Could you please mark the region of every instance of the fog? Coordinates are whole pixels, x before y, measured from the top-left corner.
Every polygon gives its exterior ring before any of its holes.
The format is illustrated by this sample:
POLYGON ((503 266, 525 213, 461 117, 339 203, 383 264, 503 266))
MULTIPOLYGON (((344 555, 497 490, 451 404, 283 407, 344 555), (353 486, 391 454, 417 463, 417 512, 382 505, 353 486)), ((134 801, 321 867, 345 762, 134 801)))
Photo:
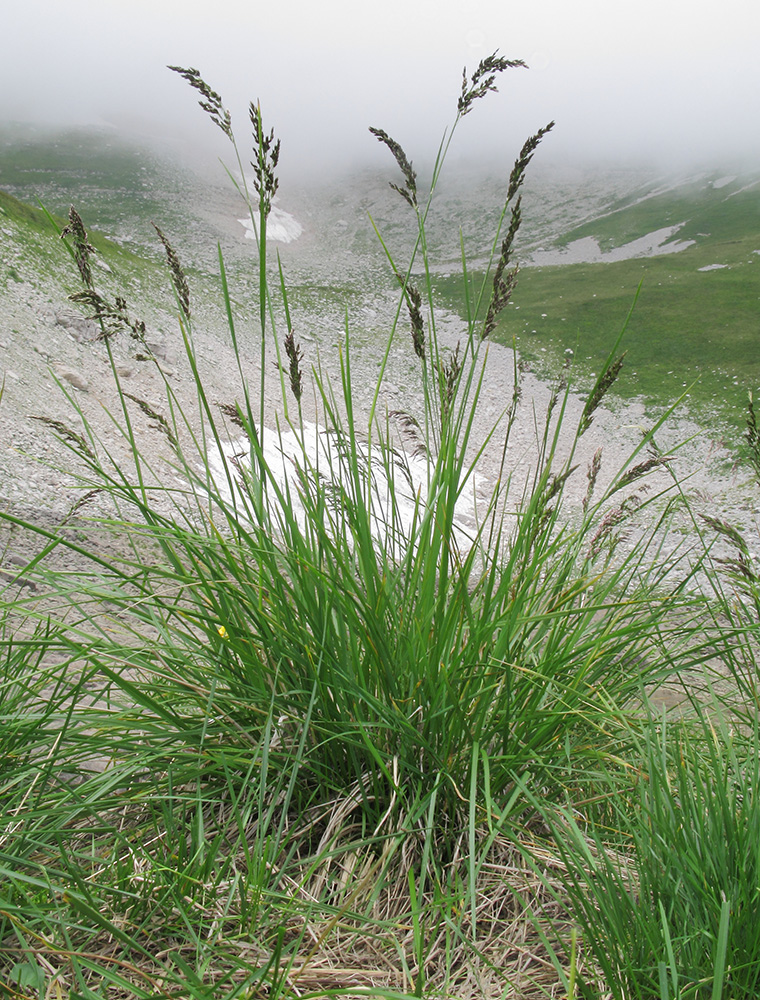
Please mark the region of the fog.
POLYGON ((531 68, 510 70, 498 79, 499 93, 478 104, 462 123, 455 155, 488 168, 506 156, 510 162, 523 139, 553 118, 558 124, 541 151, 550 160, 719 166, 760 157, 760 3, 756 0, 633 0, 457 0, 322 0, 281 0, 276 10, 271 0, 219 0, 207 4, 184 0, 26 0, 24 4, 5 2, 0 73, 0 121, 42 122, 58 126, 92 123, 128 130, 203 160, 227 154, 226 141, 198 107, 188 84, 166 69, 167 63, 196 67, 223 98, 241 140, 247 143, 247 101, 260 99, 265 122, 282 138, 282 173, 307 176, 367 164, 387 164, 388 155, 368 133, 368 125, 380 126, 399 140, 418 167, 429 164, 444 130, 453 121, 463 65, 472 71, 480 59, 497 49, 506 57, 524 59, 531 68))

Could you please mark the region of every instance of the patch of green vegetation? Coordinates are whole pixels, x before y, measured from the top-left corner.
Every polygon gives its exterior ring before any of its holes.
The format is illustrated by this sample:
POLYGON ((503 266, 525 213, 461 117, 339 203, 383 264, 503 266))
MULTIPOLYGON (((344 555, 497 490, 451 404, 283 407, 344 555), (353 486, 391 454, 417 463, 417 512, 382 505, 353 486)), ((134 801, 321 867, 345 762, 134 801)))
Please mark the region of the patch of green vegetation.
MULTIPOLYGON (((641 396, 653 404, 667 404, 688 391, 690 405, 697 411, 715 413, 734 423, 743 421, 747 391, 758 391, 760 382, 760 186, 727 199, 722 188, 697 205, 687 199, 656 199, 604 218, 569 234, 574 239, 593 234, 602 242, 623 243, 668 224, 690 205, 694 216, 677 236, 696 240, 693 246, 672 254, 607 263, 522 268, 511 305, 502 313, 493 339, 508 345, 515 341, 522 355, 544 374, 553 371, 570 350, 581 370, 589 380, 607 356, 611 336, 620 330, 635 300, 623 345, 628 352, 626 367, 615 392, 632 397, 641 396), (721 264, 714 270, 699 270, 721 264)), ((437 292, 449 306, 465 315, 462 278, 436 278, 437 292)), ((471 275, 473 289, 479 288, 483 273, 471 275)))
POLYGON ((63 197, 71 198, 71 192, 80 192, 83 187, 105 190, 139 191, 143 188, 146 173, 154 173, 153 162, 149 154, 117 139, 111 132, 99 131, 89 128, 64 130, 53 133, 30 134, 20 140, 18 136, 4 137, 5 141, 0 140, 0 175, 5 186, 31 189, 38 187, 49 189, 55 186, 63 197))
MULTIPOLYGON (((21 225, 27 226, 41 232, 48 234, 54 232, 53 227, 43 211, 21 201, 5 191, 0 190, 0 221, 4 218, 21 225)), ((66 224, 61 218, 57 220, 62 228, 66 224)))
MULTIPOLYGON (((72 273, 72 262, 63 243, 57 235, 69 221, 26 203, 0 190, 0 226, 5 265, 0 271, 0 289, 7 288, 13 283, 25 282, 45 293, 49 301, 64 299, 77 290, 72 273), (8 220, 12 225, 3 226, 3 220, 8 220)), ((99 281, 111 294, 125 297, 132 315, 146 319, 152 329, 151 315, 156 322, 155 309, 164 310, 166 305, 164 294, 168 286, 163 260, 143 252, 138 245, 134 250, 115 242, 96 230, 88 228, 88 239, 95 251, 93 265, 99 281)), ((208 275, 188 268, 194 291, 203 302, 211 298, 208 275)))
POLYGON ((112 234, 112 238, 138 252, 145 251, 161 260, 163 250, 154 242, 151 224, 154 219, 167 233, 188 234, 188 204, 193 196, 192 183, 188 175, 150 151, 124 141, 108 130, 74 128, 50 132, 5 128, 0 131, 0 182, 9 193, 26 202, 43 201, 48 211, 66 218, 72 202, 90 227, 112 234))
POLYGON ((723 185, 715 186, 716 177, 710 180, 706 178, 644 197, 640 200, 622 202, 602 217, 592 220, 565 233, 557 241, 560 246, 585 237, 595 237, 603 250, 619 247, 659 229, 684 224, 675 238, 679 240, 735 240, 744 236, 753 236, 760 232, 760 177, 745 175, 723 185))

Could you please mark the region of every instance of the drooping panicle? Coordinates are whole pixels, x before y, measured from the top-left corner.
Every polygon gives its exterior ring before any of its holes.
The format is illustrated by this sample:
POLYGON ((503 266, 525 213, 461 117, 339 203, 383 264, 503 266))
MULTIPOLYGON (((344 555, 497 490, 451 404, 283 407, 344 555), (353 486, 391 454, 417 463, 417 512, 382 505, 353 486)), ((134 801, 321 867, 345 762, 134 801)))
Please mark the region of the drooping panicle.
POLYGON ((594 493, 598 476, 601 466, 603 449, 600 447, 595 452, 588 466, 587 475, 588 486, 582 504, 584 512, 586 511, 594 493))
POLYGON ((463 76, 461 94, 458 100, 457 110, 460 116, 466 115, 470 111, 474 101, 485 96, 489 92, 498 92, 495 83, 496 74, 502 72, 508 68, 528 68, 523 60, 511 60, 498 56, 498 49, 490 56, 482 60, 468 81, 466 66, 463 70, 463 76))
POLYGON ((176 448, 178 444, 176 437, 171 426, 165 417, 154 409, 151 404, 139 397, 131 393, 124 391, 123 395, 135 402, 146 416, 155 422, 155 428, 165 435, 172 447, 176 448))
POLYGON ((536 149, 543 138, 547 134, 554 128, 556 122, 552 121, 526 140, 515 162, 510 175, 507 197, 507 203, 512 200, 523 183, 525 172, 534 155, 536 149))
POLYGON ((69 300, 88 307, 90 311, 90 318, 98 322, 100 329, 99 340, 106 340, 122 329, 128 329, 133 339, 145 344, 146 330, 144 322, 129 317, 126 300, 117 294, 111 302, 95 286, 89 257, 96 252, 90 242, 82 220, 75 208, 71 206, 69 213, 69 223, 61 232, 61 238, 73 237, 74 245, 72 252, 84 289, 70 295, 69 300))
POLYGON ((523 183, 525 172, 541 140, 555 126, 553 121, 546 126, 540 129, 525 142, 510 174, 505 205, 512 203, 509 228, 501 246, 500 255, 494 275, 492 295, 482 333, 482 339, 488 338, 495 329, 498 316, 509 302, 517 282, 519 269, 517 265, 508 269, 512 255, 516 236, 521 223, 521 196, 515 197, 523 183))
POLYGON ((411 282, 396 271, 396 277, 403 291, 410 318, 412 340, 415 353, 420 360, 425 361, 425 337, 423 316, 421 311, 422 303, 421 293, 411 282))
POLYGON ((237 405, 226 403, 217 403, 218 406, 222 413, 235 425, 242 429, 245 429, 245 424, 237 405))
POLYGON ((403 174, 406 182, 406 187, 401 187, 389 181, 390 187, 402 196, 412 208, 417 209, 416 173, 413 168, 411 163, 400 144, 393 139, 382 129, 370 127, 369 131, 390 150, 403 174))
POLYGON ((200 106, 229 139, 233 141, 230 112, 223 106, 221 97, 203 80, 198 70, 193 68, 185 68, 170 65, 167 68, 183 77, 188 83, 202 95, 203 99, 198 102, 200 106))
POLYGON ((74 244, 74 256, 83 283, 88 290, 92 291, 94 287, 89 257, 97 252, 89 241, 88 236, 81 218, 72 204, 69 211, 69 222, 60 233, 61 238, 72 237, 74 244))
POLYGON ((516 265, 507 271, 507 266, 511 259, 515 238, 521 222, 521 198, 518 198, 511 210, 510 225, 507 233, 503 241, 493 280, 493 289, 482 333, 482 339, 486 339, 495 330, 497 317, 510 301, 513 290, 516 285, 519 269, 516 265))
POLYGON ((42 415, 31 415, 30 419, 40 422, 52 428, 60 437, 65 442, 71 445, 82 454, 94 461, 96 460, 95 454, 83 435, 73 430, 61 421, 42 415))
POLYGON ((760 430, 758 426, 753 394, 749 391, 748 396, 748 411, 747 416, 746 429, 744 437, 749 447, 749 461, 753 469, 757 481, 760 482, 760 430))
POLYGON ((462 367, 462 360, 460 354, 460 342, 457 342, 455 351, 439 361, 439 369, 441 382, 442 396, 441 415, 443 424, 446 420, 451 411, 462 367))
POLYGON ((583 410, 579 426, 579 436, 583 434, 591 425, 593 421, 593 415, 601 403, 604 397, 619 376, 627 352, 625 352, 609 364, 600 375, 588 398, 583 410))
POLYGON ((186 320, 190 320, 190 293, 186 275, 181 265, 178 255, 164 233, 156 224, 152 223, 165 249, 170 275, 181 311, 186 320))

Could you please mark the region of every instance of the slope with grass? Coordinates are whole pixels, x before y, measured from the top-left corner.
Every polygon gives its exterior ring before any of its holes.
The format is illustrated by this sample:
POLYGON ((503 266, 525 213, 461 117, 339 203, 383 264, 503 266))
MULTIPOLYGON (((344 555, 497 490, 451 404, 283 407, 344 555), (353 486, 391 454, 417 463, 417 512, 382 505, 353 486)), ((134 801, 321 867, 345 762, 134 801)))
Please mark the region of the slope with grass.
MULTIPOLYGON (((663 193, 652 192, 614 204, 607 213, 563 234, 557 245, 565 249, 567 264, 524 266, 509 310, 502 317, 495 337, 506 343, 515 341, 521 353, 542 371, 554 369, 573 351, 581 376, 590 383, 607 353, 610 329, 619 328, 636 299, 626 333, 627 374, 615 391, 660 406, 685 392, 694 411, 707 422, 717 419, 736 425, 742 422, 748 392, 760 389, 760 181, 754 173, 722 178, 716 174, 681 183, 671 182, 663 193), (670 242, 687 244, 679 252, 600 263, 572 263, 574 242, 592 237, 604 254, 653 232, 678 225, 670 242)), ((455 278, 442 278, 435 282, 443 301, 462 310, 463 290, 455 278)), ((561 254, 538 254, 534 257, 562 260, 561 254)), ((473 283, 476 287, 481 276, 475 273, 473 283)))
MULTIPOLYGON (((520 477, 512 464, 527 380, 513 357, 512 381, 489 382, 487 345, 473 321, 450 348, 433 299, 423 196, 403 150, 385 135, 412 238, 409 256, 389 255, 388 281, 396 300, 369 386, 347 322, 335 367, 305 368, 287 282, 260 242, 257 299, 242 313, 259 338, 242 334, 231 278, 221 259, 217 302, 227 339, 212 340, 176 248, 164 240, 176 322, 177 361, 168 367, 121 301, 119 275, 90 266, 94 247, 73 209, 66 241, 98 334, 77 346, 110 376, 109 421, 101 425, 85 389, 66 389, 67 422, 47 424, 77 463, 69 511, 41 522, 3 506, 4 542, 25 532, 39 543, 33 558, 3 564, 0 630, 0 985, 15 1000, 59 995, 70 1000, 249 1000, 306 997, 612 997, 616 1000, 750 999, 757 995, 760 949, 756 930, 758 705, 757 660, 760 583, 746 537, 719 517, 702 518, 673 455, 659 449, 664 420, 649 422, 613 468, 589 441, 603 424, 602 404, 621 372, 614 336, 590 392, 578 400, 563 381, 548 387, 543 411, 528 403, 530 469, 520 477), (394 433, 383 393, 396 354, 420 387, 411 440, 394 433), (494 462, 479 515, 463 536, 457 511, 475 489, 482 459, 494 462), (682 685, 686 705, 674 719, 654 714, 648 693, 665 681, 682 685), (153 395, 137 399, 120 353, 135 342, 153 395), (329 448, 311 449, 307 406, 313 406, 329 448), (686 516, 692 531, 675 549, 669 546, 675 517, 686 516), (729 561, 713 558, 716 532, 732 554, 729 561), (213 374, 220 359, 227 392, 219 400, 213 374), (278 475, 287 438, 289 478, 278 475)), ((252 148, 260 195, 250 206, 264 232, 278 165, 261 121, 252 148)), ((464 80, 451 132, 510 64, 494 54, 464 80)), ((514 245, 497 232, 489 322, 509 308, 514 245)), ((542 132, 525 146, 504 188, 505 229, 519 228, 518 192, 542 132)), ((206 98, 216 125, 226 120, 222 101, 192 69, 180 71, 206 98)), ((760 433, 750 412, 751 476, 760 473, 760 433)))

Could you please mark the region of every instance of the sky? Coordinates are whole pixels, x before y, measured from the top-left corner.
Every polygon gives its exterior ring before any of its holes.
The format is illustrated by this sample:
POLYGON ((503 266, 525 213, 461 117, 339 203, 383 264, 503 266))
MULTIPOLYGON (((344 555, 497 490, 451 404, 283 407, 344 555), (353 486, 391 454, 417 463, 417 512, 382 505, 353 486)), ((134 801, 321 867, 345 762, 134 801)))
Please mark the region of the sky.
POLYGON ((523 139, 554 118, 558 124, 541 151, 549 158, 601 162, 725 165, 760 158, 760 0, 476 0, 136 0, 3 0, 3 41, 0 65, 0 121, 109 124, 217 153, 223 140, 198 107, 186 83, 166 69, 166 64, 197 67, 231 110, 238 135, 247 133, 247 101, 260 100, 265 124, 282 137, 282 171, 329 171, 388 158, 366 129, 371 125, 386 129, 418 164, 431 160, 443 132, 453 122, 463 65, 471 72, 482 58, 497 50, 506 58, 526 60, 529 70, 514 69, 500 76, 498 95, 490 95, 460 124, 459 156, 488 164, 499 155, 513 158, 523 139))

